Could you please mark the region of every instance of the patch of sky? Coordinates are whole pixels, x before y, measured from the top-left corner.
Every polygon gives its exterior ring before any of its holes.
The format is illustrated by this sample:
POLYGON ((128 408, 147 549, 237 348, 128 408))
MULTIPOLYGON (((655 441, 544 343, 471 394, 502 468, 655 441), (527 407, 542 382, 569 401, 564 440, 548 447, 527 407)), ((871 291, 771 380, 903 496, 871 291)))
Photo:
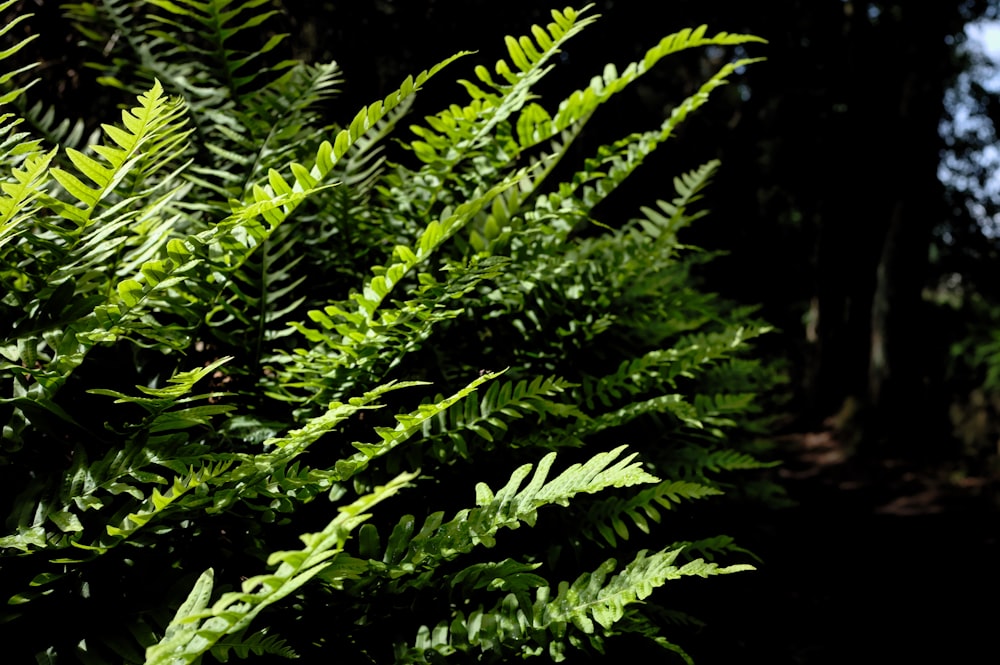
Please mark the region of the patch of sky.
POLYGON ((991 238, 1000 238, 1000 151, 997 128, 990 110, 1000 109, 1000 22, 992 17, 968 22, 963 33, 946 40, 956 49, 956 55, 964 59, 967 65, 944 95, 945 116, 939 126, 939 132, 945 144, 938 170, 938 177, 948 188, 961 195, 969 212, 978 223, 984 234, 991 238))

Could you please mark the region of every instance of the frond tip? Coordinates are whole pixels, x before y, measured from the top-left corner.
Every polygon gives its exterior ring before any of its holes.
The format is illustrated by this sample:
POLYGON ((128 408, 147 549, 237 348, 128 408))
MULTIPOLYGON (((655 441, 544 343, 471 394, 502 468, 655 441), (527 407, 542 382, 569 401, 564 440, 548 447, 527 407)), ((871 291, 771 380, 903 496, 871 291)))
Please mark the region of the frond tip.
POLYGON ((67 149, 67 155, 77 170, 90 184, 63 168, 52 168, 50 173, 69 194, 83 205, 82 209, 58 206, 60 213, 82 226, 87 225, 97 206, 116 190, 123 181, 129 179, 129 190, 122 193, 122 198, 139 193, 143 181, 157 172, 183 152, 190 129, 186 129, 186 106, 182 99, 167 97, 159 81, 155 81, 153 87, 138 97, 139 105, 129 110, 122 110, 122 126, 106 124, 102 125, 110 143, 92 146, 94 150, 104 161, 98 160, 72 148, 67 149))
POLYGON ((290 595, 328 567, 336 566, 335 556, 342 550, 351 531, 367 519, 366 513, 376 504, 394 495, 415 478, 417 474, 401 474, 386 485, 344 507, 323 531, 299 536, 305 546, 299 550, 275 552, 268 559, 268 565, 278 565, 274 573, 255 576, 244 580, 241 592, 227 592, 209 608, 214 584, 214 571, 210 568, 202 574, 168 626, 162 639, 146 650, 146 665, 188 665, 195 662, 224 636, 242 633, 264 608, 290 595))
MULTIPOLYGON (((564 661, 565 637, 569 626, 600 644, 599 627, 607 632, 626 616, 629 607, 646 599, 658 588, 670 581, 689 576, 705 577, 754 570, 749 564, 724 567, 698 559, 677 567, 675 562, 683 547, 649 554, 647 550, 640 550, 631 562, 614 575, 618 565, 616 559, 609 559, 595 570, 581 575, 572 583, 561 581, 554 598, 550 587, 531 583, 536 589, 534 602, 525 593, 509 592, 490 609, 479 608, 467 614, 458 610, 448 623, 443 622, 432 628, 422 625, 411 648, 397 653, 397 660, 404 662, 436 662, 426 657, 428 652, 446 655, 461 651, 496 651, 506 644, 526 655, 537 655, 546 646, 554 662, 564 661)), ((678 649, 658 635, 655 642, 673 651, 678 649)))
POLYGON ((557 596, 553 599, 548 589, 538 589, 534 606, 534 621, 537 628, 546 628, 571 623, 583 632, 589 634, 595 631, 594 622, 606 629, 622 618, 627 605, 643 600, 668 581, 687 576, 704 577, 753 570, 753 566, 742 564, 724 567, 698 559, 678 567, 673 564, 682 549, 660 551, 647 557, 647 550, 641 550, 628 565, 605 584, 604 580, 617 566, 616 560, 610 559, 593 572, 582 575, 571 585, 566 582, 560 583, 557 596))

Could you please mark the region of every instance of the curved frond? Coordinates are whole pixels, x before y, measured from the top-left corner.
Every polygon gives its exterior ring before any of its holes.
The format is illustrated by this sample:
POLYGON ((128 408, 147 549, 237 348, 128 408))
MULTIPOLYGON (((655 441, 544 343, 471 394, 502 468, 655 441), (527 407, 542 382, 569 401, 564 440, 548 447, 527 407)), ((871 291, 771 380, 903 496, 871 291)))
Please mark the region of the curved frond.
MULTIPOLYGON (((393 531, 382 559, 392 567, 391 577, 398 577, 422 568, 432 568, 480 546, 494 547, 498 531, 504 529, 517 529, 522 525, 535 526, 538 508, 550 505, 566 506, 574 496, 585 493, 590 494, 614 487, 624 487, 657 482, 656 478, 644 471, 634 453, 618 459, 627 446, 621 446, 613 450, 592 456, 586 463, 575 463, 550 481, 548 477, 556 458, 556 453, 548 453, 537 465, 525 464, 512 474, 507 484, 495 493, 484 482, 476 485, 476 508, 460 510, 451 521, 443 522, 443 513, 432 513, 418 532, 414 533, 414 516, 405 516, 393 531), (528 484, 521 486, 530 477, 528 484)), ((404 578, 395 582, 398 588, 406 586, 409 582, 404 578)), ((382 574, 390 574, 389 569, 383 569, 382 574)))
POLYGON ((559 52, 566 42, 596 20, 596 16, 583 17, 589 6, 578 12, 570 8, 552 11, 553 22, 544 27, 532 26, 532 36, 523 36, 517 39, 508 35, 505 40, 511 62, 502 59, 497 61, 494 71, 503 81, 497 82, 484 66, 476 66, 476 77, 492 91, 486 93, 474 83, 461 81, 474 100, 466 107, 453 106, 437 115, 426 118, 430 128, 411 127, 421 140, 412 142, 410 146, 421 160, 434 166, 436 171, 447 173, 459 162, 481 150, 487 142, 494 142, 493 130, 519 110, 533 97, 532 89, 553 67, 547 62, 559 52))
POLYGON ((262 656, 266 655, 275 656, 286 659, 299 659, 297 652, 288 645, 285 640, 276 635, 270 634, 266 628, 246 636, 242 635, 233 635, 220 639, 212 648, 210 652, 213 658, 223 663, 228 662, 231 654, 241 659, 246 659, 252 656, 262 656))
POLYGON ((612 547, 618 547, 618 537, 625 541, 629 539, 630 528, 634 527, 647 534, 651 533, 650 522, 660 523, 662 517, 660 509, 671 509, 682 501, 699 499, 724 494, 720 489, 697 482, 674 480, 667 480, 637 492, 626 498, 615 497, 603 500, 593 505, 588 512, 588 524, 583 531, 592 537, 595 531, 612 547))
MULTIPOLYGON (((490 450, 503 441, 511 424, 530 415, 542 422, 549 418, 586 419, 574 403, 552 399, 575 386, 557 377, 544 378, 539 376, 530 381, 494 381, 483 395, 470 395, 434 420, 426 421, 423 434, 431 456, 440 460, 457 457, 471 459, 475 454, 490 450)), ((507 445, 517 446, 517 439, 508 441, 507 445)))
POLYGON ((122 112, 122 126, 104 125, 104 130, 112 144, 94 146, 94 150, 104 161, 95 159, 75 149, 67 149, 67 154, 79 174, 92 184, 87 183, 75 174, 60 168, 51 169, 51 175, 73 199, 82 204, 82 207, 60 205, 54 200, 48 202, 62 215, 83 227, 89 225, 96 208, 128 178, 127 190, 119 195, 125 198, 141 191, 145 180, 161 170, 183 152, 186 139, 191 130, 185 128, 185 106, 182 100, 168 98, 157 81, 151 89, 139 97, 139 106, 122 112))
MULTIPOLYGON (((728 82, 728 76, 741 67, 758 61, 754 59, 742 59, 725 65, 700 87, 698 91, 679 104, 657 130, 632 135, 599 149, 597 156, 586 161, 583 169, 575 174, 569 182, 559 188, 559 195, 538 198, 535 214, 556 213, 563 209, 572 210, 576 220, 580 220, 600 201, 604 199, 641 165, 645 158, 672 135, 676 127, 693 111, 707 102, 712 91, 728 82)), ((571 222, 552 241, 562 241, 576 225, 571 222)))
POLYGON ((189 402, 219 395, 190 395, 196 385, 231 358, 224 358, 206 367, 175 374, 164 388, 154 389, 138 386, 144 396, 136 397, 109 390, 93 389, 92 393, 116 397, 118 403, 132 403, 148 413, 147 418, 131 427, 136 434, 120 449, 110 451, 98 460, 90 460, 83 446, 76 446, 71 465, 54 488, 39 483, 19 500, 20 508, 10 521, 15 532, 0 539, 0 547, 29 552, 41 549, 55 550, 73 547, 101 554, 120 544, 187 492, 222 474, 228 466, 201 459, 198 455, 178 453, 186 437, 173 437, 176 432, 208 424, 214 416, 227 412, 234 407, 218 404, 189 406, 189 402), (98 512, 113 507, 119 508, 116 513, 106 518, 105 526, 97 533, 84 527, 88 511, 98 512), (50 523, 60 531, 60 537, 45 536, 50 523), (132 497, 123 508, 118 497, 132 497), (144 447, 159 448, 157 456, 144 447))
POLYGON ((663 550, 648 556, 646 550, 640 551, 627 566, 605 583, 606 576, 615 569, 617 562, 611 558, 592 573, 582 575, 571 585, 565 582, 560 584, 554 599, 547 590, 539 590, 534 607, 534 625, 539 628, 560 627, 570 623, 586 634, 593 633, 597 624, 606 629, 622 618, 626 607, 649 596, 653 590, 668 581, 691 575, 703 577, 752 570, 752 566, 741 564, 723 567, 697 559, 678 567, 673 564, 681 550, 663 550))
MULTIPOLYGON (((422 626, 411 647, 396 650, 397 663, 429 663, 429 654, 444 656, 459 652, 507 653, 525 656, 546 653, 557 663, 565 658, 566 632, 576 630, 599 647, 603 640, 598 628, 607 631, 624 618, 631 606, 642 601, 667 582, 689 576, 704 577, 753 570, 749 565, 720 566, 697 559, 681 566, 674 565, 681 548, 649 554, 647 550, 639 551, 633 560, 617 573, 608 578, 617 568, 617 560, 610 559, 593 571, 580 576, 573 583, 561 582, 554 596, 549 586, 536 588, 534 602, 524 593, 508 593, 490 609, 481 608, 467 613, 457 610, 452 618, 434 627, 422 626)), ((663 647, 676 652, 667 640, 661 637, 663 647)), ((570 638, 570 642, 578 644, 583 640, 570 638)))
MULTIPOLYGON (((262 610, 291 594, 324 570, 328 579, 338 567, 337 555, 342 551, 350 533, 364 521, 372 507, 394 495, 407 486, 417 474, 401 474, 387 484, 341 508, 338 515, 321 531, 300 536, 305 546, 298 550, 274 552, 268 558, 268 566, 278 566, 273 573, 253 576, 243 582, 241 591, 224 593, 215 603, 209 606, 214 584, 212 569, 203 573, 169 625, 162 640, 146 650, 146 665, 173 665, 193 663, 226 635, 237 634, 244 630, 262 610)), ((343 574, 347 576, 357 575, 348 568, 343 574)))
MULTIPOLYGON (((56 152, 56 148, 46 153, 38 152, 28 155, 20 168, 12 168, 12 174, 15 182, 0 183, 1 194, 0 199, 0 250, 18 234, 27 232, 37 207, 35 203, 40 197, 49 176, 49 167, 56 152)), ((0 251, 0 257, 4 253, 0 251)))

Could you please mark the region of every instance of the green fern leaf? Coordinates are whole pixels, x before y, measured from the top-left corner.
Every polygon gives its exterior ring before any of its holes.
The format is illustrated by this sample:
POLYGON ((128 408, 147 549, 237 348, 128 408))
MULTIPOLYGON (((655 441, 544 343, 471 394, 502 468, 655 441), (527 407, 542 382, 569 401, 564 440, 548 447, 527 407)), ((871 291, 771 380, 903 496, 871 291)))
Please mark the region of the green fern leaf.
POLYGON ((597 624, 606 630, 623 617, 626 606, 644 599, 665 582, 692 575, 703 577, 752 570, 753 566, 741 565, 723 567, 697 559, 679 567, 673 565, 681 549, 663 551, 647 556, 647 550, 640 551, 628 565, 605 584, 605 579, 616 567, 616 560, 610 559, 593 572, 582 575, 571 585, 565 582, 560 583, 557 596, 552 599, 547 589, 539 590, 534 604, 533 623, 535 628, 545 629, 571 623, 586 634, 593 633, 597 624))
POLYGON ((40 197, 49 173, 49 167, 56 152, 54 149, 47 153, 36 152, 26 157, 22 168, 15 168, 11 171, 16 183, 0 183, 3 195, 0 199, 0 249, 26 229, 26 225, 38 207, 32 204, 40 197))
POLYGON ((417 474, 402 474, 387 484, 341 508, 338 516, 331 521, 323 531, 300 536, 306 547, 299 550, 273 553, 268 559, 268 565, 278 565, 275 573, 250 577, 244 581, 240 592, 227 592, 209 608, 208 604, 212 589, 212 570, 207 570, 199 579, 185 603, 179 608, 160 642, 146 649, 146 665, 176 665, 193 663, 224 636, 243 631, 262 610, 288 596, 333 563, 332 559, 342 550, 350 532, 364 522, 370 509, 403 489, 417 474))
POLYGON ((533 527, 536 522, 538 508, 553 504, 565 506, 573 496, 583 493, 595 493, 611 487, 622 487, 657 482, 656 478, 645 472, 632 454, 617 460, 626 447, 622 446, 606 453, 599 453, 583 464, 573 464, 557 477, 545 482, 556 458, 556 453, 549 453, 540 461, 532 474, 533 464, 522 465, 512 474, 507 484, 495 493, 484 482, 476 485, 476 508, 459 511, 452 520, 442 523, 443 514, 437 512, 428 517, 420 531, 413 536, 413 518, 409 517, 394 530, 389 541, 392 557, 387 553, 384 561, 390 561, 401 572, 412 572, 416 566, 432 567, 470 551, 479 544, 490 548, 496 543, 496 535, 502 528, 517 529, 523 523, 533 527), (530 475, 531 479, 522 490, 521 485, 530 475), (405 546, 405 555, 400 554, 405 546))
POLYGON ((300 656, 280 637, 268 633, 267 629, 263 629, 248 636, 235 635, 221 640, 212 647, 210 653, 219 662, 228 663, 231 653, 241 659, 248 659, 251 655, 258 656, 270 655, 288 659, 296 659, 300 656))
POLYGON ((587 524, 581 531, 592 538, 595 531, 612 547, 618 547, 618 538, 628 541, 631 525, 648 535, 651 531, 649 522, 659 523, 662 518, 659 508, 671 509, 683 500, 694 500, 724 494, 721 490, 706 484, 680 480, 667 480, 640 491, 626 498, 615 497, 603 500, 593 505, 588 512, 587 524))
POLYGON ((83 209, 57 205, 57 211, 81 226, 88 225, 98 204, 111 194, 127 175, 134 178, 133 190, 145 178, 158 171, 182 152, 185 139, 191 131, 185 129, 185 106, 182 100, 167 98, 158 80, 149 91, 139 96, 139 106, 122 112, 122 126, 104 125, 104 131, 114 145, 95 146, 95 151, 104 159, 104 163, 73 149, 68 149, 67 153, 74 166, 93 184, 89 185, 75 175, 61 168, 53 168, 50 172, 69 194, 83 204, 83 209))

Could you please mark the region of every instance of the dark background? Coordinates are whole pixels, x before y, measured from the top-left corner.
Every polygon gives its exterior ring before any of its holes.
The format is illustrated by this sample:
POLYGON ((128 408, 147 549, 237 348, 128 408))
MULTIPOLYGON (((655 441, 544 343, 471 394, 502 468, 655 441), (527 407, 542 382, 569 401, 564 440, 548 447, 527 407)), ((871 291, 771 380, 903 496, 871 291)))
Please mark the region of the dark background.
MULTIPOLYGON (((549 106, 613 62, 623 67, 671 32, 705 23, 715 31, 755 33, 770 43, 746 48, 749 56, 764 56, 697 113, 625 186, 597 210, 602 221, 613 225, 672 192, 671 178, 717 157, 724 167, 705 198, 712 215, 689 231, 687 242, 728 253, 710 263, 702 276, 710 288, 743 303, 761 303, 763 315, 780 329, 760 351, 789 369, 788 396, 775 450, 784 463, 780 476, 799 506, 784 510, 747 505, 732 534, 764 558, 760 573, 722 580, 725 603, 706 595, 695 601, 708 624, 691 650, 701 663, 997 662, 990 636, 996 629, 1000 530, 996 512, 1000 389, 997 335, 1000 306, 997 241, 982 231, 999 208, 991 178, 999 158, 991 154, 1000 105, 991 62, 967 40, 966 26, 999 13, 996 1, 849 2, 842 0, 678 0, 671 2, 604 0, 592 8, 604 18, 573 41, 542 91, 549 106)), ((285 55, 341 63, 346 81, 329 117, 345 122, 363 105, 394 90, 401 80, 462 49, 480 52, 456 63, 421 94, 416 113, 430 113, 464 94, 454 80, 504 55, 502 38, 549 20, 547 8, 566 2, 453 0, 319 2, 287 0, 277 23, 291 34, 285 55)), ((595 116, 582 157, 598 143, 654 127, 724 61, 742 54, 712 49, 671 57, 595 116)), ((39 15, 33 25, 46 36, 31 48, 44 80, 34 94, 76 110, 91 126, 113 92, 99 89, 82 63, 85 57, 52 1, 22 4, 39 15)))

